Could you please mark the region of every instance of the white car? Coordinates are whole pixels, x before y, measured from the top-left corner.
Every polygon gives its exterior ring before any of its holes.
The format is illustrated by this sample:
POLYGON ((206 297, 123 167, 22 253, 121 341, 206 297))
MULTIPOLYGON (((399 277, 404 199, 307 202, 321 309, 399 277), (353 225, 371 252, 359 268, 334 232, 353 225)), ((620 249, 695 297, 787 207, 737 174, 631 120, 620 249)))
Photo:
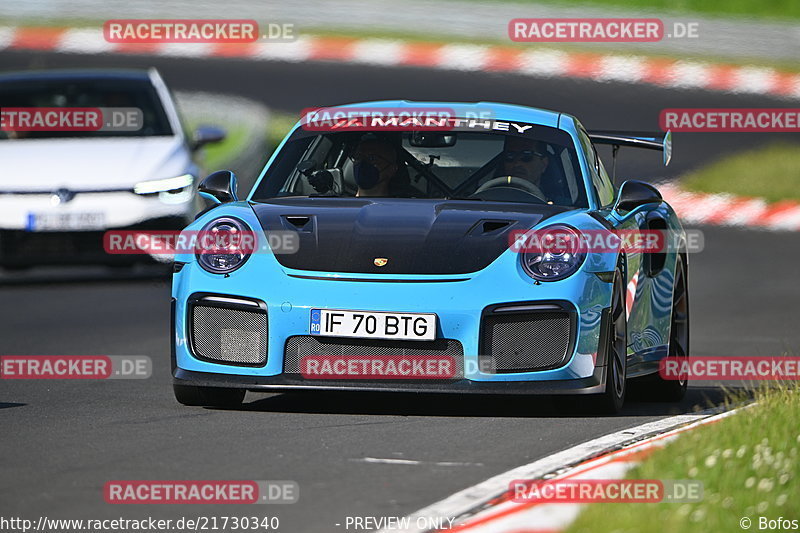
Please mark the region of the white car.
POLYGON ((103 234, 110 229, 179 230, 186 226, 195 215, 194 187, 200 170, 192 157, 201 146, 224 139, 225 131, 212 127, 200 127, 190 138, 185 133, 169 91, 157 70, 136 70, 34 71, 0 75, 0 112, 4 113, 0 126, 0 266, 10 268, 52 264, 127 264, 149 256, 106 254, 103 248, 103 234), (76 109, 137 110, 126 127, 108 128, 107 116, 103 117, 104 126, 98 131, 68 131, 48 129, 49 121, 37 131, 31 131, 34 122, 22 122, 20 108, 43 110, 63 108, 74 114, 76 109))

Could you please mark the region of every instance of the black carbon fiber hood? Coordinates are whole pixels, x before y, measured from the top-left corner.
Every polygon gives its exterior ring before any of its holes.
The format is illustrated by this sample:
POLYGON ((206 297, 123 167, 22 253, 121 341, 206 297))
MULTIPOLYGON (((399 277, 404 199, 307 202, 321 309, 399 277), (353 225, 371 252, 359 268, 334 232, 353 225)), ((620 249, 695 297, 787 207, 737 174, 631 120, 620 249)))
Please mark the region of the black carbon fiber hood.
POLYGON ((490 202, 419 199, 397 199, 321 198, 274 199, 267 203, 253 204, 253 208, 264 230, 293 230, 299 235, 299 252, 292 254, 277 254, 276 258, 283 266, 294 269, 328 272, 397 274, 463 274, 484 269, 508 247, 509 233, 514 230, 524 230, 553 215, 565 211, 564 207, 490 202), (387 258, 385 266, 376 266, 375 258, 387 258))

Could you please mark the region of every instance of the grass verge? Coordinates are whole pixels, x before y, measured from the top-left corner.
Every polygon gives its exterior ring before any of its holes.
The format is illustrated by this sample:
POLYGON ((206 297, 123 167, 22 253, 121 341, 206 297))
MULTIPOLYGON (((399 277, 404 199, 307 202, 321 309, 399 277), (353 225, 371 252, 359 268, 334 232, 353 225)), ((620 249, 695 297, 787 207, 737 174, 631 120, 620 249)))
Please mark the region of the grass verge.
POLYGON ((756 393, 758 404, 713 424, 706 425, 686 433, 630 471, 627 478, 668 480, 691 479, 702 481, 704 488, 703 501, 693 503, 625 503, 588 506, 566 533, 673 531, 684 533, 728 532, 741 531, 740 520, 745 517, 751 519, 751 529, 758 531, 760 517, 800 519, 800 472, 797 465, 800 457, 800 395, 796 389, 785 387, 761 390, 756 393))
POLYGON ((282 112, 278 112, 272 111, 270 117, 270 122, 266 137, 267 145, 270 152, 274 151, 286 135, 298 121, 300 117, 299 113, 295 114, 282 112))
MULTIPOLYGON (((204 167, 208 169, 218 169, 227 168, 247 146, 248 138, 248 128, 232 122, 220 125, 228 131, 225 140, 219 143, 211 144, 204 148, 204 167)), ((298 119, 298 115, 282 112, 271 112, 265 135, 267 146, 271 154, 298 119)), ((208 120, 193 119, 190 113, 186 113, 186 118, 188 131, 193 131, 196 127, 205 124, 208 120)))
MULTIPOLYGON (((794 0, 703 0, 699 1, 683 0, 585 0, 562 2, 556 2, 552 0, 544 0, 544 3, 573 6, 614 7, 642 11, 652 10, 691 14, 701 14, 727 16, 749 16, 781 20, 795 20, 800 18, 800 4, 794 0)), ((521 4, 538 3, 543 0, 509 0, 521 4)))
MULTIPOLYGON (((748 16, 763 19, 790 21, 800 19, 800 4, 795 0, 705 0, 698 1, 686 0, 532 0, 473 0, 482 3, 496 3, 539 4, 543 3, 572 8, 587 7, 605 7, 643 11, 653 10, 666 13, 697 14, 728 17, 733 16, 748 16)), ((87 18, 76 18, 72 23, 87 26, 97 22, 87 18)), ((30 21, 36 21, 28 17, 15 17, 15 20, 30 21)), ((53 12, 52 19, 56 20, 60 18, 58 12, 53 12)))
POLYGON ((226 139, 221 142, 207 145, 203 148, 204 154, 204 159, 203 164, 205 168, 214 170, 225 168, 242 152, 247 145, 247 128, 241 126, 229 125, 224 125, 227 132, 226 139))
POLYGON ((740 196, 761 197, 770 202, 785 200, 800 200, 800 146, 785 143, 777 143, 764 147, 742 152, 732 156, 726 157, 681 177, 681 184, 684 189, 695 192, 714 193, 724 192, 740 196))

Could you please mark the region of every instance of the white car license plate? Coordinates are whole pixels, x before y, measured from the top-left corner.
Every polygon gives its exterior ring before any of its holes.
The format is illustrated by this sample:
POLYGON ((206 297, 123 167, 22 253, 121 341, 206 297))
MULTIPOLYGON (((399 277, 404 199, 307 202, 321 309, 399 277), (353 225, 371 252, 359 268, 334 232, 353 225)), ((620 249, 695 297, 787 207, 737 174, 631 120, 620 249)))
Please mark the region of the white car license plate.
POLYGON ((31 213, 28 215, 27 226, 28 231, 84 231, 105 229, 105 214, 102 212, 67 212, 65 213, 31 213))
POLYGON ((312 309, 310 329, 313 335, 319 335, 343 337, 428 341, 436 339, 436 313, 404 313, 361 311, 330 309, 312 309))

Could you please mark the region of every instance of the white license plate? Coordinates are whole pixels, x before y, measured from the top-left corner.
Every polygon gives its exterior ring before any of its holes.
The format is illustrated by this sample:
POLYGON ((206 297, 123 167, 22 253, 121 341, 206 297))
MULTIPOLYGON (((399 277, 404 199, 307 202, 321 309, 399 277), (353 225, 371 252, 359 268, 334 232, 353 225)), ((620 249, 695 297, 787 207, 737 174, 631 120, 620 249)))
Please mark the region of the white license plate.
POLYGON ((312 309, 310 328, 312 335, 319 335, 356 338, 366 338, 427 341, 436 339, 436 315, 432 313, 404 313, 361 311, 330 309, 312 309))
POLYGON ((80 231, 99 230, 105 228, 105 214, 102 212, 68 212, 64 213, 29 213, 27 221, 27 231, 80 231))

